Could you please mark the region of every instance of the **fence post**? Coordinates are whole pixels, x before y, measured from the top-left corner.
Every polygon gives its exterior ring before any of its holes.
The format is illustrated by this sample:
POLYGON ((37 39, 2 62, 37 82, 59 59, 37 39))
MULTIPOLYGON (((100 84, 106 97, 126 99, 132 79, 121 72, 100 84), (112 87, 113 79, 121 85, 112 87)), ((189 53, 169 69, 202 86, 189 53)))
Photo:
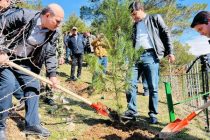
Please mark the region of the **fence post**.
POLYGON ((175 114, 173 106, 173 103, 171 91, 171 83, 169 82, 164 82, 165 86, 165 90, 167 99, 167 102, 169 113, 170 122, 173 122, 175 119, 175 114))

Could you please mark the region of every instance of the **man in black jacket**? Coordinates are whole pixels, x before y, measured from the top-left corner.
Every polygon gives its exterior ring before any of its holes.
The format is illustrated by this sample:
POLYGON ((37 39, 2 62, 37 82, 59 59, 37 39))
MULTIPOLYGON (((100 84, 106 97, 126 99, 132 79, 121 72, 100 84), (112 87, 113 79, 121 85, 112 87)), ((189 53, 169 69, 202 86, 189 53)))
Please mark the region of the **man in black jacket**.
POLYGON ((82 67, 83 57, 85 44, 85 40, 82 34, 78 33, 77 31, 77 27, 73 27, 71 30, 71 37, 70 35, 67 41, 68 43, 68 47, 70 48, 71 54, 72 63, 71 68, 70 78, 67 79, 67 81, 75 81, 81 77, 82 67), (75 76, 75 69, 78 64, 77 75, 77 79, 75 76))
POLYGON ((164 56, 168 56, 169 62, 174 62, 175 58, 173 54, 173 48, 168 29, 160 15, 149 15, 144 12, 144 8, 142 3, 138 1, 134 1, 129 7, 130 12, 132 17, 135 22, 133 28, 133 46, 136 51, 143 49, 143 52, 133 67, 131 79, 129 80, 130 86, 126 93, 127 100, 128 104, 128 110, 124 113, 123 117, 128 118, 133 118, 138 116, 136 98, 137 91, 138 75, 141 75, 143 71, 145 77, 148 84, 149 92, 149 110, 148 114, 150 118, 150 123, 154 124, 157 123, 157 119, 156 115, 158 114, 158 92, 159 70, 159 65, 160 59, 164 57, 164 56))
POLYGON ((22 87, 23 85, 24 95, 26 99, 25 104, 26 109, 25 118, 25 128, 24 132, 27 134, 33 134, 40 135, 46 137, 50 135, 49 131, 40 125, 40 122, 38 114, 39 99, 40 85, 39 81, 23 72, 16 69, 10 68, 2 67, 9 59, 15 61, 13 62, 35 73, 39 74, 43 63, 44 63, 47 70, 47 75, 55 88, 58 82, 56 75, 56 69, 57 65, 56 50, 57 30, 56 30, 63 19, 64 15, 64 11, 59 5, 55 4, 50 4, 40 12, 37 12, 25 9, 19 9, 5 18, 7 22, 0 21, 0 31, 2 34, 0 38, 5 38, 4 45, 5 43, 5 47, 1 47, 0 54, 0 100, 1 98, 0 105, 0 139, 5 140, 6 138, 5 132, 6 124, 6 119, 8 116, 8 111, 11 107, 12 97, 11 93, 13 93, 16 89, 14 80, 18 79, 17 80, 22 87))

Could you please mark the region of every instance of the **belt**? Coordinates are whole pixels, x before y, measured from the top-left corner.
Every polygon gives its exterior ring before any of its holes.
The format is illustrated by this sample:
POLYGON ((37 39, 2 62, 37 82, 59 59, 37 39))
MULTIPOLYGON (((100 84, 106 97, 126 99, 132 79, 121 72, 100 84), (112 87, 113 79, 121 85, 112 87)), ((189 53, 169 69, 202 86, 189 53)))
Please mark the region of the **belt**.
POLYGON ((146 49, 145 48, 144 53, 148 52, 152 52, 155 51, 154 48, 148 48, 150 49, 146 49))

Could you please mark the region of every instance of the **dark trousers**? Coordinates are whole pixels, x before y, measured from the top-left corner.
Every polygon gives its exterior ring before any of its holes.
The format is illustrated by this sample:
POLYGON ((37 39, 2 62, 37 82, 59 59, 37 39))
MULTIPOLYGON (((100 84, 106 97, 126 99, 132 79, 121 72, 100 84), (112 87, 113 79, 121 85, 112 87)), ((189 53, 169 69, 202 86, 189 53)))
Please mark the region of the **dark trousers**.
POLYGON ((76 66, 78 66, 77 73, 77 77, 80 77, 81 76, 82 66, 83 58, 83 54, 72 54, 72 59, 71 72, 70 76, 73 77, 74 77, 75 73, 76 66))
MULTIPOLYGON (((0 68, 0 111, 5 111, 6 112, 0 114, 0 129, 4 129, 6 127, 5 123, 8 116, 8 111, 4 110, 11 108, 12 104, 12 98, 13 92, 14 94, 17 89, 17 84, 16 82, 18 81, 20 85, 24 85, 22 95, 23 93, 25 94, 20 96, 29 97, 25 102, 25 106, 26 110, 25 117, 26 126, 31 126, 40 124, 39 116, 38 116, 39 96, 37 96, 39 93, 40 89, 40 85, 39 81, 21 71, 15 69, 5 68, 0 68)), ((18 64, 21 66, 33 72, 36 68, 34 66, 30 65, 24 65, 18 64)))
POLYGON ((66 54, 65 63, 69 63, 70 59, 70 56, 71 52, 70 48, 66 46, 66 54))

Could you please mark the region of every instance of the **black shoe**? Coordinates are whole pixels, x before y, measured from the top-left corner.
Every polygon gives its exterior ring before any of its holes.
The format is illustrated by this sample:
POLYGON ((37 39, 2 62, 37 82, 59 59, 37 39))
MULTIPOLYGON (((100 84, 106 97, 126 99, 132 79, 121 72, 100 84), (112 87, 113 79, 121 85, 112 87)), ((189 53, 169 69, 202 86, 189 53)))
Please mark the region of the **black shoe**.
POLYGON ((1 129, 0 132, 0 140, 7 140, 5 129, 1 129))
POLYGON ((126 119, 132 120, 137 118, 139 115, 139 113, 137 112, 135 112, 128 110, 126 111, 125 111, 121 117, 121 118, 126 119))
POLYGON ((158 122, 157 118, 155 117, 150 117, 149 123, 150 122, 152 124, 157 124, 158 122))
POLYGON ((15 111, 20 111, 25 109, 25 100, 20 100, 20 104, 16 107, 15 111))
POLYGON ((56 104, 53 99, 47 98, 45 98, 44 101, 44 103, 49 104, 47 105, 54 106, 56 104))
POLYGON ((67 79, 65 80, 67 81, 76 81, 78 79, 75 77, 71 77, 67 79))
POLYGON ((26 134, 31 135, 38 135, 44 137, 49 137, 51 135, 49 131, 47 129, 40 125, 36 125, 34 126, 26 126, 24 131, 22 131, 26 134))

